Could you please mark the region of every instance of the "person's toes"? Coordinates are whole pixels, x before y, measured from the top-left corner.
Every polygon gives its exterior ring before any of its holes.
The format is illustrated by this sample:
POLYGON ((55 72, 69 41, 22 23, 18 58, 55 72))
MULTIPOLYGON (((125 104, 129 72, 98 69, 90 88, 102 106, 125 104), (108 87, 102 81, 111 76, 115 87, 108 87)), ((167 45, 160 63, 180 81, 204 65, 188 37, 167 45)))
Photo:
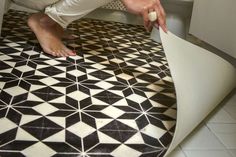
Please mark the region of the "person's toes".
POLYGON ((59 56, 58 55, 56 52, 52 51, 47 53, 46 51, 46 53, 55 57, 59 56))
POLYGON ((60 50, 60 53, 61 57, 68 57, 68 54, 64 51, 66 50, 60 50))
POLYGON ((63 50, 66 55, 69 56, 75 56, 76 54, 74 51, 69 49, 70 48, 65 47, 63 50))
POLYGON ((41 47, 43 48, 43 52, 50 55, 55 56, 56 56, 56 53, 52 50, 45 47, 41 47))
POLYGON ((56 56, 54 57, 58 58, 62 57, 60 53, 56 53, 56 56))
POLYGON ((76 54, 76 52, 71 50, 67 51, 67 54, 70 56, 75 56, 76 54))
POLYGON ((56 52, 52 51, 44 51, 46 54, 51 55, 55 57, 56 57, 56 52))

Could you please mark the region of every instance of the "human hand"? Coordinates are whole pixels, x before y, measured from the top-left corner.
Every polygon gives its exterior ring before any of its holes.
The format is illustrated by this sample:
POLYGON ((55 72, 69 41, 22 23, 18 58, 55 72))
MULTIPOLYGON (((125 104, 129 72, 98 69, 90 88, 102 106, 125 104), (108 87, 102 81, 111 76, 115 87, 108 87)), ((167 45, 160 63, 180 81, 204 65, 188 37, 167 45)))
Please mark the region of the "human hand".
POLYGON ((150 31, 153 25, 158 28, 159 26, 164 30, 162 31, 167 32, 166 19, 166 15, 164 10, 160 2, 160 0, 122 0, 128 11, 134 14, 140 15, 143 17, 144 23, 145 28, 149 31, 150 31), (157 16, 157 20, 153 22, 149 20, 148 14, 152 12, 156 12, 157 16))

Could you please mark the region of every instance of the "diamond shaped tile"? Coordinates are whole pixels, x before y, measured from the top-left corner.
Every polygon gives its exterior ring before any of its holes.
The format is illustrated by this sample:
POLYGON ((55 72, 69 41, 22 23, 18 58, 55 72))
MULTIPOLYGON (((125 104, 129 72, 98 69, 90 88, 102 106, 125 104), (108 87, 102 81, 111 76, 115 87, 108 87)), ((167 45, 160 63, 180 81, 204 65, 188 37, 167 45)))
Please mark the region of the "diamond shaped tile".
POLYGON ((102 110, 101 112, 115 119, 124 114, 125 112, 117 108, 112 106, 108 106, 108 107, 102 110))
POLYGON ((112 87, 114 87, 114 85, 108 82, 105 81, 101 81, 95 84, 95 85, 102 88, 107 90, 108 89, 112 87))
POLYGON ((22 151, 22 152, 25 156, 40 157, 44 156, 45 157, 50 157, 54 155, 55 154, 57 153, 52 149, 46 145, 41 142, 39 142, 29 147, 22 151))
POLYGON ((81 121, 73 125, 66 129, 69 131, 82 138, 83 138, 89 135, 95 131, 96 131, 96 129, 92 127, 81 121))
POLYGON ((0 122, 1 126, 5 126, 4 127, 0 127, 0 134, 1 134, 10 130, 17 127, 17 125, 13 122, 6 118, 0 118, 0 122))
POLYGON ((26 72, 34 70, 33 68, 26 65, 22 65, 24 66, 16 67, 16 69, 22 72, 26 72))
POLYGON ((55 85, 53 84, 59 83, 59 81, 51 77, 46 77, 48 78, 41 79, 40 82, 41 82, 48 86, 55 85))
POLYGON ((19 86, 16 86, 9 88, 3 90, 5 91, 12 96, 15 96, 27 93, 28 91, 19 86))
POLYGON ((142 153, 125 145, 123 144, 121 145, 110 154, 117 157, 120 157, 127 156, 127 152, 128 154, 128 156, 131 157, 136 157, 141 155, 142 153))
POLYGON ((57 108, 53 106, 48 103, 43 103, 38 105, 32 108, 34 109, 34 110, 43 115, 47 115, 54 112, 58 110, 57 108))
POLYGON ((134 93, 130 95, 126 97, 126 98, 135 102, 141 103, 146 100, 146 98, 137 94, 134 93))
POLYGON ((127 125, 120 122, 116 120, 113 120, 113 121, 109 123, 103 127, 99 129, 101 132, 113 138, 118 141, 123 142, 127 141, 130 138, 135 134, 137 133, 137 130, 132 128, 127 125))
POLYGON ((166 132, 166 130, 160 129, 160 128, 155 126, 151 124, 148 125, 144 128, 141 130, 141 132, 154 138, 158 139, 162 137, 166 132))
POLYGON ((68 72, 68 73, 72 75, 77 77, 81 76, 86 75, 86 73, 82 71, 76 69, 68 72))
POLYGON ((105 91, 101 92, 93 96, 94 97, 98 99, 107 103, 108 104, 112 104, 122 99, 122 97, 118 95, 113 93, 113 92, 108 91, 105 91))
POLYGON ((58 125, 52 121, 44 117, 40 118, 25 124, 20 127, 32 135, 36 138, 40 140, 42 140, 51 136, 59 132, 64 129, 64 128, 58 125))

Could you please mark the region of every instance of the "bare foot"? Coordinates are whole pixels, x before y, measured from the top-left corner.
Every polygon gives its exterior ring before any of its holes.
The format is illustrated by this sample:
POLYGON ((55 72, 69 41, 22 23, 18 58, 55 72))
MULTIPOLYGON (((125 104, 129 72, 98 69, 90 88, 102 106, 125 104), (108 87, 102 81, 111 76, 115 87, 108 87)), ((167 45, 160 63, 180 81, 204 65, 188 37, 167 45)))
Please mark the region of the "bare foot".
POLYGON ((62 37, 64 39, 70 40, 74 40, 74 39, 78 38, 78 37, 68 32, 64 31, 64 33, 62 37))
POLYGON ((45 52, 51 55, 59 57, 64 57, 77 55, 74 52, 66 47, 61 40, 64 35, 64 31, 62 27, 45 14, 41 13, 37 13, 32 15, 31 15, 28 20, 28 24, 31 29, 35 34, 41 46, 45 52))

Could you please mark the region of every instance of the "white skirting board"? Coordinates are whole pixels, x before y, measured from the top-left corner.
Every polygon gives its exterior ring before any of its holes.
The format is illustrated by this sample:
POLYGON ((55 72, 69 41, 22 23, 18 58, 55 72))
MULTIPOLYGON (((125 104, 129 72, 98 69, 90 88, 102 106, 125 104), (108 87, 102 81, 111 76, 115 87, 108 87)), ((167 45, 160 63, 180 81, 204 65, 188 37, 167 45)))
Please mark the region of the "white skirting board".
POLYGON ((175 134, 170 146, 166 154, 166 155, 170 153, 177 145, 181 143, 184 138, 191 133, 196 126, 203 121, 210 112, 235 88, 236 84, 236 69, 229 63, 223 59, 216 55, 204 49, 186 41, 178 37, 170 32, 167 34, 160 30, 161 38, 163 46, 168 62, 174 83, 176 92, 177 100, 177 120, 175 134))
POLYGON ((235 16, 236 12, 235 5, 236 7, 236 1, 234 0, 195 0, 193 10, 190 28, 189 32, 198 38, 206 42, 230 55, 236 59, 236 33, 235 29, 236 25, 236 20, 235 16))

